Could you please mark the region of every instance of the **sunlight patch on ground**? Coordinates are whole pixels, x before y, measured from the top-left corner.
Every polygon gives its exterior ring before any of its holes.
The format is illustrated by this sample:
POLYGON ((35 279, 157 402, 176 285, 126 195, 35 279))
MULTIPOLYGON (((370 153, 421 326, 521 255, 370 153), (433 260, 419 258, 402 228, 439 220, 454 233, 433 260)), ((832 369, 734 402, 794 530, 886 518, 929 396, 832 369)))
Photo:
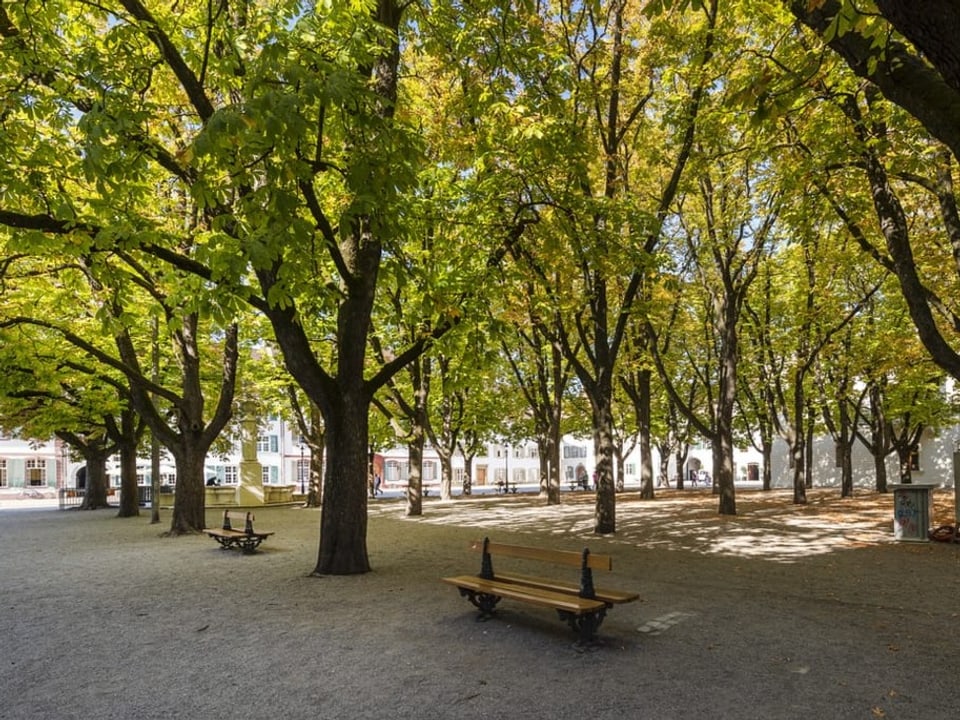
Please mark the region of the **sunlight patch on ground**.
POLYGON ((671 612, 648 621, 641 626, 637 628, 638 632, 654 636, 659 635, 676 625, 691 618, 696 617, 696 613, 683 612, 678 611, 671 612))
MULTIPOLYGON (((677 493, 653 500, 640 500, 635 496, 617 497, 617 534, 604 538, 611 543, 647 549, 683 550, 708 555, 754 558, 789 563, 808 557, 864 546, 893 542, 891 496, 866 496, 856 499, 841 499, 832 491, 813 492, 810 505, 792 505, 786 492, 756 493, 738 505, 738 516, 718 516, 714 499, 704 493, 677 493)), ((594 537, 595 509, 592 497, 583 494, 557 505, 547 505, 537 497, 475 498, 425 502, 421 517, 405 517, 405 504, 379 503, 371 505, 371 515, 475 530, 469 537, 496 536, 497 531, 551 535, 570 540, 573 547, 594 537)))

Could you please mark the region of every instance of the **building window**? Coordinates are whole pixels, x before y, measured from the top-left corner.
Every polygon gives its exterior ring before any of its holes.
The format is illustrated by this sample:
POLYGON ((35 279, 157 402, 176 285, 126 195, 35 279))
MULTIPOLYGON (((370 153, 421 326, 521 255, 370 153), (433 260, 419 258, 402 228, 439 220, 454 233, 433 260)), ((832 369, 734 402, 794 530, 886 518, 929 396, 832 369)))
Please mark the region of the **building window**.
POLYGON ((911 450, 909 458, 910 468, 912 472, 920 472, 920 447, 918 446, 911 450))
POLYGON ((8 487, 7 463, 6 459, 0 459, 0 487, 8 487))
POLYGON ((564 445, 564 458, 587 458, 587 450, 586 446, 564 445))
POLYGON ((408 463, 394 460, 389 460, 385 463, 384 474, 384 482, 391 483, 402 484, 407 482, 408 478, 408 463))
POLYGON ((279 470, 277 466, 266 466, 262 466, 262 481, 264 485, 278 484, 279 480, 279 470))
POLYGON ((437 463, 430 461, 423 462, 423 482, 432 482, 437 480, 437 463))
POLYGON ((279 447, 278 436, 276 435, 259 435, 257 439, 257 453, 264 453, 269 452, 274 453, 278 452, 279 447))
POLYGON ((234 465, 227 465, 223 467, 223 474, 222 483, 225 485, 238 485, 238 468, 234 465))
POLYGON ((46 471, 46 460, 38 458, 31 458, 26 460, 26 479, 29 486, 34 487, 45 485, 46 471))
POLYGON ((303 484, 307 483, 309 481, 310 461, 309 459, 299 459, 297 462, 297 482, 303 484))

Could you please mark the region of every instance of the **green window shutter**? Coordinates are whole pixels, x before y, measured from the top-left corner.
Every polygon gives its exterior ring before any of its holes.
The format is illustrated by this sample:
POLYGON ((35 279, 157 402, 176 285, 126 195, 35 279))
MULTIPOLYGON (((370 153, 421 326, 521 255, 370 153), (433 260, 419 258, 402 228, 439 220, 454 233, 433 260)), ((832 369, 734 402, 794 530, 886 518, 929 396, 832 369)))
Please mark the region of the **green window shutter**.
POLYGON ((270 452, 276 453, 279 449, 278 440, 278 435, 269 435, 270 443, 270 452))
POLYGON ((279 468, 276 466, 270 466, 270 484, 277 484, 279 481, 279 468))

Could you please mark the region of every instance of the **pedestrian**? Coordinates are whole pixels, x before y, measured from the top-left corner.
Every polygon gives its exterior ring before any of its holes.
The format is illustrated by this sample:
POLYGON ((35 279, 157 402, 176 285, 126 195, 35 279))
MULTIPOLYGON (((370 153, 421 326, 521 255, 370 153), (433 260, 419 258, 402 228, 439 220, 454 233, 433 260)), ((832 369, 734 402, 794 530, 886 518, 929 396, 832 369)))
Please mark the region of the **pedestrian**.
POLYGON ((381 477, 379 473, 377 473, 374 478, 374 497, 378 494, 382 494, 381 485, 381 477))

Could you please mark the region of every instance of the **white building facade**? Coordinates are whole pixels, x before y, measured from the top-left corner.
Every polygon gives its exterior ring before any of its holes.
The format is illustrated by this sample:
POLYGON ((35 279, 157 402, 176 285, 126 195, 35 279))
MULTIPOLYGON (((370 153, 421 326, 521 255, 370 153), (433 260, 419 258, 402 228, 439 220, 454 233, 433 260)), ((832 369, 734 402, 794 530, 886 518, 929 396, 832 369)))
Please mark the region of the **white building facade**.
MULTIPOLYGON (((83 486, 83 463, 71 458, 68 448, 58 440, 40 443, 0 436, 0 489, 71 488, 83 486)), ((257 440, 257 456, 264 486, 292 487, 294 493, 305 491, 309 478, 310 452, 294 425, 274 417, 260 430, 257 440)), ((475 488, 502 486, 505 481, 530 491, 539 485, 540 462, 536 443, 493 443, 488 444, 486 452, 474 457, 470 475, 475 488)), ((942 432, 925 434, 914 462, 913 481, 950 487, 954 485, 953 457, 960 441, 960 426, 942 432)), ((594 485, 595 460, 592 439, 566 436, 561 445, 561 481, 563 489, 594 485)), ((374 472, 380 474, 384 490, 405 488, 410 473, 406 447, 400 446, 374 454, 374 472)), ((838 486, 841 478, 834 445, 828 437, 814 440, 813 486, 838 486)), ((225 456, 209 455, 205 464, 206 481, 225 486, 239 485, 240 447, 225 456)), ((759 486, 762 476, 762 455, 752 448, 735 451, 735 480, 738 485, 759 486)), ((775 441, 771 465, 773 487, 791 488, 793 479, 786 443, 775 441)), ((700 479, 712 472, 711 452, 708 445, 696 445, 689 451, 683 472, 687 481, 694 477, 700 479)), ((853 448, 854 482, 857 487, 872 488, 876 485, 872 458, 859 442, 853 448)), ((430 491, 439 489, 441 478, 440 458, 429 445, 424 452, 422 484, 430 491)), ((627 490, 640 487, 640 456, 638 450, 625 459, 623 485, 627 490)), ((461 492, 466 474, 463 457, 459 454, 452 459, 454 494, 461 492)), ((161 485, 174 485, 176 480, 173 459, 164 456, 161 466, 161 485)), ((150 485, 150 464, 145 461, 138 465, 138 484, 150 485)), ((897 457, 887 457, 888 482, 899 481, 897 457)), ((120 480, 116 464, 109 465, 111 486, 118 487, 120 480)), ((671 485, 677 473, 672 456, 667 467, 671 485)), ((655 477, 659 469, 659 458, 654 450, 653 465, 655 477)))

